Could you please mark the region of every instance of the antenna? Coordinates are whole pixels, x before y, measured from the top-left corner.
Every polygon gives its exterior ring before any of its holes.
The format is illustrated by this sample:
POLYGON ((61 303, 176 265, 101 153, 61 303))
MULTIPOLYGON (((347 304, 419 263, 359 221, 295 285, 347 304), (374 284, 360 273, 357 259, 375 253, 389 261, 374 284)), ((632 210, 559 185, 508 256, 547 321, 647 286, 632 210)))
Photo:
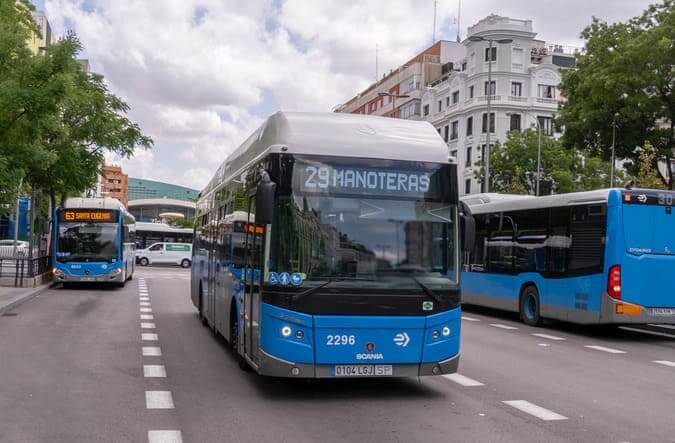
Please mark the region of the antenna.
POLYGON ((375 82, 377 82, 379 78, 378 56, 378 45, 376 42, 375 53, 375 82))
POLYGON ((461 0, 458 0, 458 6, 457 25, 457 37, 456 39, 457 43, 460 43, 461 41, 460 33, 461 27, 460 28, 461 10, 461 0))
POLYGON ((432 39, 432 43, 433 45, 436 41, 436 30, 437 10, 437 0, 434 0, 434 5, 433 24, 432 39))

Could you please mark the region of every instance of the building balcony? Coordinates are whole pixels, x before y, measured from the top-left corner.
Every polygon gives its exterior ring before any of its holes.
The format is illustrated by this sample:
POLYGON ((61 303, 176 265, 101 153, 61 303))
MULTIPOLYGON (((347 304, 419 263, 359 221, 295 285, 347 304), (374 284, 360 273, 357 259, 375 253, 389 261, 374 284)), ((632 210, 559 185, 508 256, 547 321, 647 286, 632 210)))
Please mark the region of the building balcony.
POLYGON ((550 98, 537 97, 536 100, 537 103, 548 104, 553 104, 558 105, 560 99, 550 98))
MULTIPOLYGON (((497 95, 492 95, 491 98, 491 102, 500 101, 501 101, 501 96, 497 95)), ((488 98, 488 96, 479 96, 477 98, 479 102, 487 102, 488 98)))
POLYGON ((509 96, 508 99, 508 101, 514 102, 525 103, 529 101, 528 97, 516 96, 509 96))

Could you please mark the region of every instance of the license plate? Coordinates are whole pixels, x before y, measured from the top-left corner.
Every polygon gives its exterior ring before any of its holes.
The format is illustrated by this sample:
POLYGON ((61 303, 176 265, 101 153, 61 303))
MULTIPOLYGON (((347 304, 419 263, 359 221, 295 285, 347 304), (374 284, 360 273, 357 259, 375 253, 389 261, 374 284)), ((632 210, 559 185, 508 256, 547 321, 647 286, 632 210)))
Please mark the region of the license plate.
POLYGON ((671 308, 652 308, 648 311, 651 315, 660 316, 670 316, 675 315, 675 309, 671 308))
POLYGON ((81 281, 86 282, 91 282, 95 281, 95 278, 93 277, 83 277, 82 276, 81 281))
POLYGON ((334 376, 339 377, 359 377, 382 376, 393 376, 393 369, 392 365, 336 365, 334 368, 334 376))

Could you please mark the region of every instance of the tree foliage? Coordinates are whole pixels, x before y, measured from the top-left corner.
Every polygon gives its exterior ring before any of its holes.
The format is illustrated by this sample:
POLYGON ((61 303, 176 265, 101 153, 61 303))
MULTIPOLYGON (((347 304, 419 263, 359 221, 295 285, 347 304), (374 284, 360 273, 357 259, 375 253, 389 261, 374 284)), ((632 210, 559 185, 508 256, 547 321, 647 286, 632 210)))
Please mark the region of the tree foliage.
POLYGON ((637 174, 633 180, 635 185, 640 188, 661 189, 665 188, 657 171, 652 166, 657 155, 656 151, 648 143, 643 150, 642 148, 639 153, 637 174))
POLYGON ((653 146, 655 155, 651 159, 651 168, 657 172, 657 161, 666 166, 661 182, 670 187, 675 187, 672 168, 674 141, 675 101, 672 90, 675 80, 675 1, 665 0, 659 4, 650 6, 642 15, 627 22, 610 24, 594 18, 593 23, 580 34, 586 40, 585 53, 579 56, 576 69, 564 72, 561 90, 566 99, 559 118, 566 129, 562 139, 566 146, 599 154, 605 159, 610 159, 614 124, 616 128, 616 157, 627 159, 626 168, 635 175, 639 167, 640 147, 648 142, 653 146))
MULTIPOLYGON (((540 194, 548 186, 553 192, 560 193, 597 189, 609 186, 610 164, 597 156, 585 155, 577 150, 565 148, 560 141, 554 138, 541 135, 541 171, 540 194)), ((537 157, 539 133, 535 130, 529 129, 523 132, 517 131, 510 131, 504 144, 497 142, 490 152, 491 191, 516 194, 536 194, 536 184, 537 157)), ((484 172, 483 162, 479 162, 476 178, 482 179, 484 172)))
POLYGON ((52 204, 56 203, 56 197, 80 194, 94 184, 103 162, 105 153, 114 153, 123 157, 131 157, 137 147, 150 148, 153 140, 143 134, 139 126, 127 118, 128 105, 109 91, 102 76, 85 72, 76 58, 83 47, 72 32, 39 55, 33 55, 26 45, 31 32, 38 32, 31 14, 33 7, 27 0, 13 1, 1 0, 0 5, 0 189, 16 189, 15 182, 22 177, 32 188, 45 190, 51 197, 52 204))

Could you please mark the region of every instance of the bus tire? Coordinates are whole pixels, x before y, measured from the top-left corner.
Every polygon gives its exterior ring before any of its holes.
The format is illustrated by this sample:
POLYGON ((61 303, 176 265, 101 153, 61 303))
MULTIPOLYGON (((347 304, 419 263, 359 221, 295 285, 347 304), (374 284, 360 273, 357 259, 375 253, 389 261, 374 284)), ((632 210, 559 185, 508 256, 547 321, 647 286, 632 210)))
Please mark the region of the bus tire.
POLYGON ((520 319, 526 324, 532 326, 537 326, 541 325, 540 306, 540 299, 538 291, 535 285, 530 284, 530 285, 525 286, 521 292, 519 305, 520 319))
POLYGON ((200 283, 199 290, 199 308, 198 306, 199 313, 199 317, 203 325, 208 326, 208 321, 205 315, 204 316, 204 311, 203 307, 204 305, 204 301, 203 290, 201 285, 200 283))
POLYGON ((148 266, 149 262, 149 260, 145 257, 143 257, 139 259, 139 264, 142 266, 148 266))
POLYGON ((191 261, 188 259, 183 259, 180 264, 181 267, 184 268, 189 268, 191 265, 191 261))

